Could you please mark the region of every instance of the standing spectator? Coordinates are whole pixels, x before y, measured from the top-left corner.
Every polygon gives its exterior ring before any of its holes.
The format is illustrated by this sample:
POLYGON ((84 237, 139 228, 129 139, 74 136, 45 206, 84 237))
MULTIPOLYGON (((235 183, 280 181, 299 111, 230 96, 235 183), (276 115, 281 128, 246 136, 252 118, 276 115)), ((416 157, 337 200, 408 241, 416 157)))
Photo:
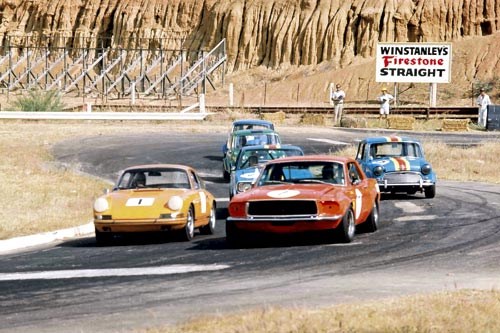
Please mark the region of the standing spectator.
POLYGON ((487 106, 491 104, 492 104, 489 95, 486 94, 485 89, 481 88, 480 93, 477 99, 477 105, 479 106, 478 119, 478 125, 483 126, 481 127, 486 127, 487 117, 487 106))
POLYGON ((337 83, 336 88, 336 90, 331 92, 331 100, 333 101, 334 107, 334 124, 338 123, 342 117, 343 109, 343 105, 345 97, 345 92, 341 89, 341 85, 337 83))
POLYGON ((380 113, 379 118, 380 120, 384 114, 385 116, 386 120, 390 111, 390 102, 395 98, 390 94, 388 93, 386 87, 382 88, 382 93, 378 98, 378 100, 380 104, 380 113))

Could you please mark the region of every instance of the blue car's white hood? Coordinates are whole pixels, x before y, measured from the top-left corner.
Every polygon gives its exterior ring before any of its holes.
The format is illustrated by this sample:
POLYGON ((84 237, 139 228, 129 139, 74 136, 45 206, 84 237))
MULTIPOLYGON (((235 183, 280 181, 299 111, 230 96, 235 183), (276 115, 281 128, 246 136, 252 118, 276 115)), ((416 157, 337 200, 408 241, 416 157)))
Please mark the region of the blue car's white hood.
POLYGON ((236 183, 242 181, 252 182, 256 179, 260 172, 259 168, 257 167, 249 167, 251 168, 239 169, 241 170, 236 170, 235 177, 236 183))

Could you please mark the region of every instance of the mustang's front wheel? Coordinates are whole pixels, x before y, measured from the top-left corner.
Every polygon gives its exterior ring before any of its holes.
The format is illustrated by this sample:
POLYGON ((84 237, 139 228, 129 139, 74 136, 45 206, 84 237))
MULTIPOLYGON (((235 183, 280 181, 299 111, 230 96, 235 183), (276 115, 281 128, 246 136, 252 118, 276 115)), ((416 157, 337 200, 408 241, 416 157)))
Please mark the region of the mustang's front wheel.
POLYGON ((379 219, 379 208, 377 202, 375 200, 372 210, 370 214, 363 224, 361 225, 366 232, 374 232, 378 229, 379 219))
POLYGON ((352 208, 349 208, 348 210, 342 219, 342 221, 335 231, 340 241, 344 243, 349 243, 353 240, 355 233, 356 230, 354 214, 352 208))
POLYGON ((234 223, 228 223, 226 220, 226 225, 225 229, 226 233, 226 241, 230 247, 237 247, 241 245, 242 243, 242 236, 240 231, 236 226, 234 223))

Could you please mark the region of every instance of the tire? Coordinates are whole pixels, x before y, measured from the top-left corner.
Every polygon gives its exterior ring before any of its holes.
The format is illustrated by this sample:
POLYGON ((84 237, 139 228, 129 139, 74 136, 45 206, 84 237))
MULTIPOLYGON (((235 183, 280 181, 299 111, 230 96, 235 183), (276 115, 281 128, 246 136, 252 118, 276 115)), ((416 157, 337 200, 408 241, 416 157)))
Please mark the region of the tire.
POLYGON ((238 229, 234 223, 230 222, 228 223, 226 220, 226 225, 225 229, 226 235, 226 241, 230 248, 231 247, 240 247, 242 243, 242 237, 241 233, 238 229))
POLYGON ((425 196, 427 198, 434 198, 436 193, 436 190, 435 185, 433 185, 428 187, 427 186, 424 190, 425 196))
POLYGON ((210 235, 214 234, 216 223, 216 210, 215 203, 213 203, 212 206, 210 213, 208 224, 200 228, 200 232, 205 235, 210 235))
POLYGON ((230 173, 226 170, 224 160, 223 162, 222 168, 223 174, 223 178, 225 181, 229 181, 230 179, 230 173))
POLYGON ((113 239, 113 234, 109 232, 101 232, 96 229, 95 230, 95 234, 96 242, 97 246, 105 246, 111 244, 113 239))
POLYGON ((365 221, 361 226, 362 226, 363 231, 368 232, 374 232, 378 230, 379 220, 379 207, 377 203, 377 201, 375 201, 372 210, 369 215, 365 221))
POLYGON ((194 214, 193 207, 191 206, 188 211, 188 213, 186 223, 184 227, 181 232, 181 239, 185 241, 189 241, 193 239, 194 235, 194 214))
POLYGON ((353 240, 355 233, 356 229, 354 213, 350 206, 346 213, 342 219, 342 221, 339 226, 335 229, 338 240, 343 243, 349 243, 353 240))

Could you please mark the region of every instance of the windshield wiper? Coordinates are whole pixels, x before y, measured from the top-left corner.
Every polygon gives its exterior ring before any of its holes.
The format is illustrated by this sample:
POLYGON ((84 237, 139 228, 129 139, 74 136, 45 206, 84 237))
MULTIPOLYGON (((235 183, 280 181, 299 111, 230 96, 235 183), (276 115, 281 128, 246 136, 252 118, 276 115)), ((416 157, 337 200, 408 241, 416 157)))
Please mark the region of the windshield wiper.
POLYGON ((265 181, 264 184, 264 185, 273 184, 289 184, 289 182, 285 181, 271 180, 267 180, 269 181, 265 181))
POLYGON ((298 179, 294 181, 297 183, 314 183, 329 184, 331 185, 332 183, 326 181, 315 179, 298 179))

